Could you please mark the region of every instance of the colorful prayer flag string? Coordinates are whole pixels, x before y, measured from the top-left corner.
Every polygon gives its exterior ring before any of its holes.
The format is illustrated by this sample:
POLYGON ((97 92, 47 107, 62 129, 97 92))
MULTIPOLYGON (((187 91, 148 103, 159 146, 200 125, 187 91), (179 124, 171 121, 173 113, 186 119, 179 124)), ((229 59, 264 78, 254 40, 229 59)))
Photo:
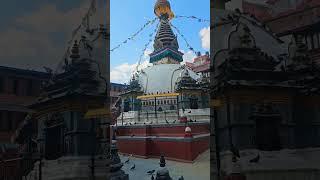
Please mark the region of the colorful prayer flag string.
POLYGON ((175 18, 185 18, 197 20, 199 22, 209 22, 210 24, 210 20, 208 20, 196 17, 197 16, 190 16, 176 15, 175 18))
POLYGON ((137 72, 140 65, 141 61, 141 60, 146 50, 152 41, 153 39, 154 34, 156 33, 160 23, 159 21, 156 27, 153 32, 149 34, 149 39, 147 43, 145 45, 141 55, 140 56, 139 61, 136 68, 136 70, 137 72))
POLYGON ((186 44, 190 51, 191 50, 196 56, 197 54, 194 49, 188 42, 184 35, 182 34, 178 28, 173 25, 171 25, 173 24, 169 22, 170 26, 174 28, 181 37, 182 37, 186 44))
POLYGON ((155 19, 149 20, 138 30, 138 31, 128 38, 121 43, 120 43, 109 51, 112 52, 117 49, 121 47, 124 44, 128 43, 128 41, 132 40, 139 34, 149 25, 155 24, 154 23, 157 19, 158 18, 153 18, 155 19))

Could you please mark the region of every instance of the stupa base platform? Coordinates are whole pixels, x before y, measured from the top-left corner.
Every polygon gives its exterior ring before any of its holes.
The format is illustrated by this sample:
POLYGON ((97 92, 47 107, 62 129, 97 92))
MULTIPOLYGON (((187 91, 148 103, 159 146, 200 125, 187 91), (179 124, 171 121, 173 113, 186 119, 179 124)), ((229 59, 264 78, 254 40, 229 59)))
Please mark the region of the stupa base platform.
POLYGON ((132 155, 136 157, 145 158, 159 158, 159 156, 163 155, 169 160, 192 163, 199 155, 209 149, 210 137, 210 123, 191 123, 187 126, 191 128, 191 136, 186 134, 185 130, 186 128, 185 124, 172 124, 150 125, 117 126, 117 145, 120 153, 126 155, 132 155))
POLYGON ((124 174, 126 173, 122 170, 112 173, 110 173, 107 177, 107 179, 112 180, 129 180, 129 176, 128 174, 124 174))
MULTIPOLYGON (((89 166, 91 165, 90 161, 90 157, 63 157, 56 160, 43 160, 41 169, 42 179, 49 180, 88 180, 92 178, 91 170, 89 166)), ((108 160, 104 159, 95 159, 95 180, 105 180, 109 175, 107 166, 108 160)), ((39 179, 39 162, 36 162, 33 171, 30 172, 27 177, 31 179, 39 179)), ((128 179, 123 179, 126 180, 128 179)))

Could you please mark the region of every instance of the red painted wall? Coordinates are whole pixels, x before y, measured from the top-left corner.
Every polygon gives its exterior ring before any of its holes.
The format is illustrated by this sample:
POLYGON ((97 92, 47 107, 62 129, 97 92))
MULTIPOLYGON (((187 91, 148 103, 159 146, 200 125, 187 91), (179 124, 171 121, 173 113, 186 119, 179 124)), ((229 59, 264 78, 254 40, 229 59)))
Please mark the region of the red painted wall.
POLYGON ((152 157, 158 157, 163 154, 166 158, 180 161, 191 162, 196 159, 198 155, 209 149, 209 136, 200 140, 193 140, 192 142, 166 141, 153 139, 139 140, 118 140, 118 148, 121 153, 130 154, 147 158, 152 157))
MULTIPOLYGON (((130 136, 133 134, 136 136, 152 136, 171 137, 184 137, 185 131, 185 126, 174 126, 170 125, 172 126, 154 127, 150 126, 138 127, 133 126, 129 128, 118 127, 118 131, 117 136, 130 136)), ((210 133, 209 126, 209 124, 204 124, 198 125, 200 124, 196 124, 192 125, 188 125, 192 130, 192 135, 205 134, 210 133)))

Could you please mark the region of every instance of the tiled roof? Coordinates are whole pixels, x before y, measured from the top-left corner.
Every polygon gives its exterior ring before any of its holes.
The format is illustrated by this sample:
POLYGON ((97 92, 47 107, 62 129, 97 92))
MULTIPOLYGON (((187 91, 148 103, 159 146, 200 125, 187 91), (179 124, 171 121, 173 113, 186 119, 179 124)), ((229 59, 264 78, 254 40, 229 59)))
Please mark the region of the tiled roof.
POLYGON ((21 75, 26 75, 33 76, 41 78, 49 78, 50 75, 48 73, 44 72, 37 71, 25 69, 21 69, 17 68, 4 66, 0 66, 0 72, 10 72, 15 73, 21 75))

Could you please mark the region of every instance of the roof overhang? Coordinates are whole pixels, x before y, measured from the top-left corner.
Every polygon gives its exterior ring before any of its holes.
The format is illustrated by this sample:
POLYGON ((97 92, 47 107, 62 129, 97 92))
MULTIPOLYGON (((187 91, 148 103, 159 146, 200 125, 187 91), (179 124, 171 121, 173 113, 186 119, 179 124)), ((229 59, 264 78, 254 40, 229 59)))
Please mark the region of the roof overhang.
POLYGON ((160 97, 175 97, 181 95, 178 93, 168 93, 164 94, 160 94, 148 95, 138 96, 137 99, 146 99, 160 97))

